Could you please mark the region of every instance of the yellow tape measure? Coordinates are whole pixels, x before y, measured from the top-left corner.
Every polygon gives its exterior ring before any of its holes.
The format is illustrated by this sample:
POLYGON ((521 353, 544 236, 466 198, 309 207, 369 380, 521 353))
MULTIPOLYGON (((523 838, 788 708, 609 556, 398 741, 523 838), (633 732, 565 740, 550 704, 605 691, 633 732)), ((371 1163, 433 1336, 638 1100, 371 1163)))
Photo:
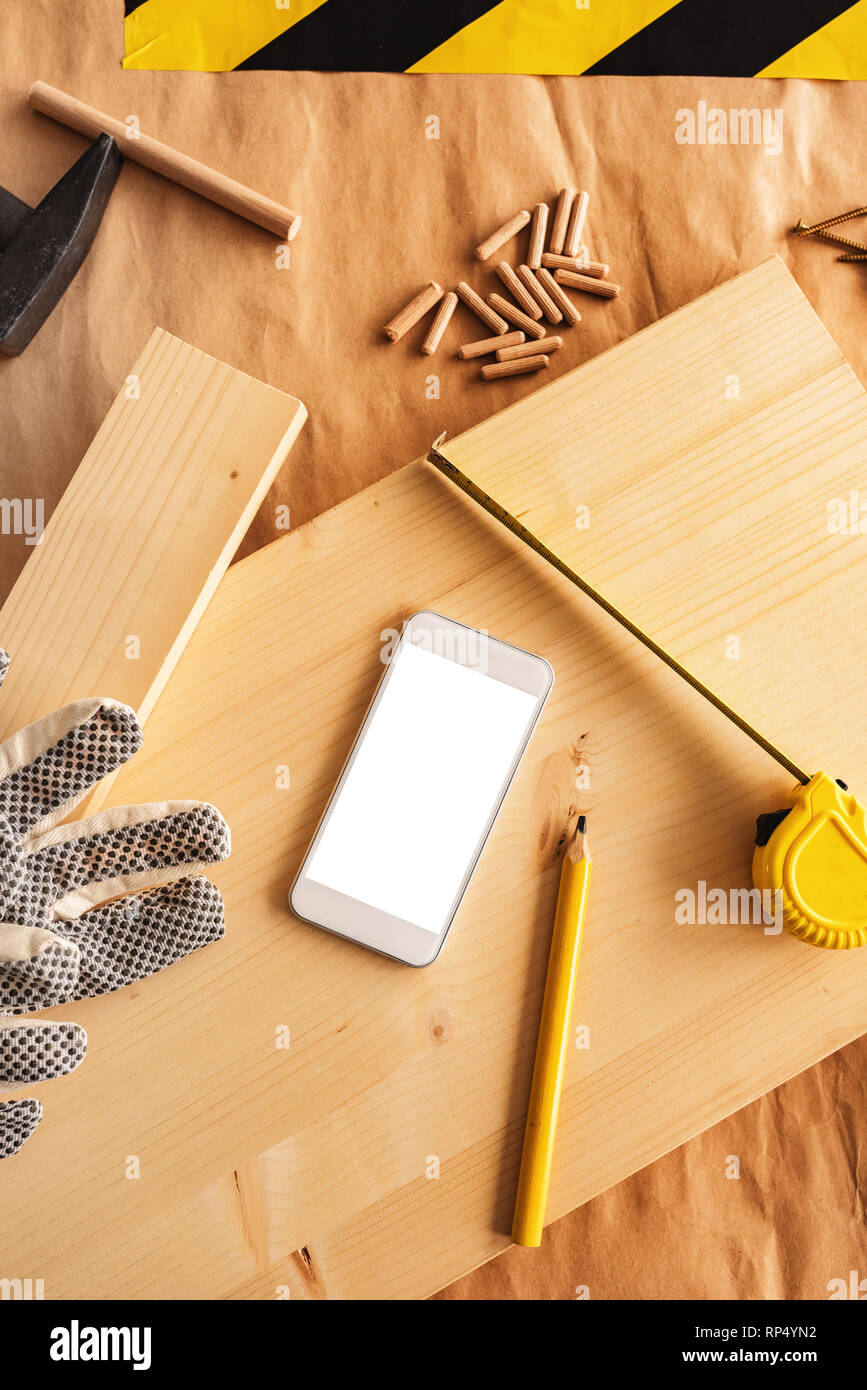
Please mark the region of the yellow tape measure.
POLYGON ((443 436, 433 445, 427 460, 482 508, 550 564, 667 665, 798 780, 783 808, 757 817, 752 873, 755 888, 779 895, 784 925, 789 932, 812 944, 837 950, 867 945, 867 813, 845 785, 822 771, 811 776, 756 730, 656 642, 601 595, 516 518, 468 478, 438 450, 443 436))

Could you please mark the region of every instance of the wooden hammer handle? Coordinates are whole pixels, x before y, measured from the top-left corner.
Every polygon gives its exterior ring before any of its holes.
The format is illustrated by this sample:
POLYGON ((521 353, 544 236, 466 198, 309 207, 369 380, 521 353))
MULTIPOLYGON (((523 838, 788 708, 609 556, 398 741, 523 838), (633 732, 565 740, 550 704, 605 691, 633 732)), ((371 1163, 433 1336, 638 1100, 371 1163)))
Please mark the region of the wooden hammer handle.
POLYGON ((95 138, 104 131, 115 138, 125 156, 289 241, 297 234, 301 221, 300 215, 190 157, 143 133, 133 136, 128 125, 94 108, 43 82, 36 82, 29 91, 29 102, 35 109, 84 134, 95 138))

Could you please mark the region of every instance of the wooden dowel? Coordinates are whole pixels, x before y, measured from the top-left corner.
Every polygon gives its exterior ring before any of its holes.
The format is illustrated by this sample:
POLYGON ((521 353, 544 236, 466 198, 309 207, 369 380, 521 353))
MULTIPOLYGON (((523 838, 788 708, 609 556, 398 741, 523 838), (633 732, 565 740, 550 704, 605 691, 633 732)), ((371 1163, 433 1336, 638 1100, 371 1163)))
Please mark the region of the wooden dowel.
POLYGON ((476 248, 475 255, 477 260, 485 261, 527 224, 530 220, 530 212, 526 210, 521 210, 499 228, 485 241, 476 248))
POLYGON ((603 297, 614 297, 619 295, 621 287, 617 284, 568 270, 559 269, 554 272, 554 279, 561 284, 603 297))
POLYGON ((565 187, 560 190, 553 220, 549 244, 549 250, 553 253, 562 253, 570 216, 575 196, 575 189, 565 187))
POLYGON ((457 292, 462 301, 481 319, 492 332, 500 334, 506 332, 508 328, 508 322, 481 298, 467 283, 462 281, 457 285, 457 292))
POLYGON ((425 355, 433 355, 439 346, 446 328, 450 321, 458 302, 458 295, 453 291, 448 291, 442 300, 430 329, 421 346, 421 352, 425 355))
POLYGON ((384 326, 383 332, 391 341, 396 342, 430 310, 436 305, 443 296, 443 288, 432 280, 421 289, 407 305, 384 326))
POLYGON ((495 355, 498 362, 520 360, 526 357, 540 354, 549 354, 559 349, 563 343, 563 337, 556 335, 527 343, 497 350, 495 355))
POLYGON ((550 271, 542 267, 537 273, 539 281, 558 305, 562 311, 564 318, 569 325, 574 326, 581 322, 581 314, 562 288, 554 279, 550 271))
POLYGON ((529 337, 537 339, 545 336, 546 328, 531 318, 520 309, 515 306, 498 294, 494 293, 489 296, 489 303, 495 311, 517 327, 524 331, 529 337))
POLYGON ((457 354, 463 359, 467 360, 494 353, 501 348, 519 345, 525 343, 525 334, 520 331, 514 331, 502 335, 462 345, 457 354))
POLYGON ((288 241, 295 237, 301 225, 301 215, 142 132, 133 137, 127 124, 90 106, 43 82, 36 82, 29 90, 29 102, 36 110, 92 138, 104 132, 116 138, 124 156, 156 172, 288 241))
POLYGON ((527 262, 531 267, 535 268, 541 265, 541 257, 544 250, 549 212, 548 205, 544 203, 537 203, 534 207, 527 262))
POLYGON ((547 252, 542 256, 542 266, 552 270, 561 269, 566 269, 600 278, 607 278, 610 272, 610 266, 606 263, 591 260, 580 254, 573 256, 559 255, 547 252))
POLYGON ((497 267, 497 274, 507 289, 518 303, 531 318, 538 321, 542 316, 542 311, 539 305, 522 283, 513 269, 507 262, 503 261, 497 267))
POLYGON ((523 358, 515 361, 490 363, 481 368, 481 377, 485 380, 491 380, 534 372, 548 367, 549 361, 547 355, 537 355, 523 358))
POLYGON ((526 288, 534 297, 549 322, 556 325, 562 322, 563 316, 561 310, 538 280, 532 269, 526 265, 520 265, 517 273, 526 288))
POLYGON ((568 229, 562 250, 566 255, 573 256, 577 255, 580 247, 589 200, 588 192, 580 191, 573 205, 568 229))

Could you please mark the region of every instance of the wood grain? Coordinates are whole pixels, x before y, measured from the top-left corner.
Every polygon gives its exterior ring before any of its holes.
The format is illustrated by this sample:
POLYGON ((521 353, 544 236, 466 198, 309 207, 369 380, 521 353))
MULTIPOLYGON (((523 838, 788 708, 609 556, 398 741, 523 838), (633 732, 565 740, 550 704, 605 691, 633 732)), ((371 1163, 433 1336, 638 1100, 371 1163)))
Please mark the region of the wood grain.
MULTIPOLYGON (((4 1167, 3 1267, 43 1274, 47 1297, 419 1297, 431 1292, 506 1246, 558 875, 557 842, 577 803, 590 814, 596 871, 574 1022, 589 1029, 590 1046, 570 1054, 549 1208, 552 1220, 847 1042, 867 1028, 867 952, 829 953, 748 925, 679 926, 674 893, 701 880, 723 888, 748 885, 753 817, 777 805, 788 778, 678 679, 424 463, 418 461, 235 567, 224 578, 150 720, 147 754, 122 772, 114 798, 211 797, 233 824, 234 855, 215 872, 228 900, 227 940, 128 991, 67 1009, 89 1029, 90 1054, 81 1072, 45 1087, 46 1118, 30 1145, 4 1167), (291 919, 285 903, 289 885, 378 678, 380 634, 425 605, 542 653, 556 669, 555 688, 441 958, 415 972, 291 919), (141 1180, 124 1179, 129 1154, 141 1158, 141 1180), (75 1202, 55 1175, 75 1173, 75 1202), (279 768, 291 768, 291 789, 279 789, 279 768)), ((860 734, 867 683, 867 657, 856 616, 867 600, 862 537, 828 535, 827 503, 853 486, 867 424, 864 392, 781 263, 775 259, 740 277, 450 443, 443 450, 797 759, 867 787, 867 749, 860 734), (740 658, 726 658, 728 638, 739 638, 740 658)))
POLYGON ((106 694, 131 705, 145 721, 307 416, 301 403, 157 329, 128 376, 0 613, 0 642, 13 659, 0 699, 0 736, 4 736, 73 699, 106 694))

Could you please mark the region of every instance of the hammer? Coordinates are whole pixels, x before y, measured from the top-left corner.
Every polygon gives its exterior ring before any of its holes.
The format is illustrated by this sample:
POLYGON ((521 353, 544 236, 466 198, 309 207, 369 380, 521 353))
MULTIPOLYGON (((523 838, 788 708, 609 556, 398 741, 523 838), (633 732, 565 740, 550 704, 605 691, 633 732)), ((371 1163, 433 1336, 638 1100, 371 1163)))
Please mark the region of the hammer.
POLYGON ((24 349, 61 297, 90 248, 125 156, 291 242, 301 224, 301 215, 175 149, 45 83, 36 82, 27 94, 33 108, 87 135, 98 138, 35 210, 0 187, 0 351, 14 356, 24 349))
POLYGON ((34 209, 0 186, 0 351, 8 355, 20 355, 47 318, 74 277, 90 249, 122 165, 122 155, 114 138, 103 133, 65 174, 34 209))

